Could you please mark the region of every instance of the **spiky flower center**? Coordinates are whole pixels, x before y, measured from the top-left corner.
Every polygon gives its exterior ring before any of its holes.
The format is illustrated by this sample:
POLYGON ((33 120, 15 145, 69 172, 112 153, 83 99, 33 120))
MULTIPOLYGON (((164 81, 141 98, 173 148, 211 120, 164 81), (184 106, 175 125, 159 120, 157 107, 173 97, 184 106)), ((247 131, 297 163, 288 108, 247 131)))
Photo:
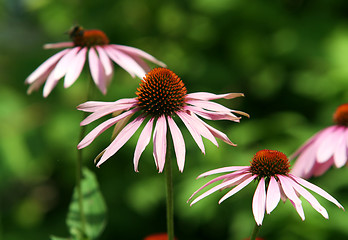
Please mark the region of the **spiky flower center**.
POLYGON ((158 117, 163 115, 167 116, 171 116, 177 111, 181 110, 184 104, 187 91, 185 86, 181 79, 173 72, 166 68, 155 68, 146 74, 144 78, 141 82, 137 90, 137 94, 138 104, 141 109, 148 114, 154 117, 158 117))
POLYGON ((273 150, 269 150, 265 149, 267 150, 261 150, 256 153, 252 159, 251 166, 251 172, 254 176, 255 173, 259 178, 266 177, 270 178, 268 177, 279 175, 286 175, 289 173, 290 169, 290 164, 288 159, 286 155, 283 153, 279 151, 273 150))
POLYGON ((80 26, 74 26, 69 32, 70 37, 73 41, 76 47, 77 46, 86 47, 90 47, 98 45, 104 45, 109 44, 109 40, 105 33, 99 30, 86 30, 84 29, 80 26))
POLYGON ((333 118, 335 123, 338 125, 348 126, 348 103, 340 105, 338 108, 337 108, 335 113, 334 114, 333 118))

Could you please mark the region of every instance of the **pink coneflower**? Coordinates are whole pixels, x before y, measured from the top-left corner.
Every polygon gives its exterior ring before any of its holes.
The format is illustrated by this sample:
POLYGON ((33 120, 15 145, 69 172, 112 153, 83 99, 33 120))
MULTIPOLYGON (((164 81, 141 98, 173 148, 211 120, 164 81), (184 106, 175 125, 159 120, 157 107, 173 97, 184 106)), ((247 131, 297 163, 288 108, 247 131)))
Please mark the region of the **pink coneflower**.
POLYGON ((79 76, 84 66, 87 54, 88 54, 89 67, 93 80, 102 93, 106 95, 107 87, 113 75, 113 65, 111 61, 113 61, 127 71, 133 77, 137 76, 142 79, 150 69, 143 59, 145 59, 161 66, 166 65, 149 54, 139 49, 123 45, 109 44, 109 40, 105 33, 99 30, 84 30, 81 26, 76 26, 69 32, 72 42, 64 42, 44 45, 44 49, 59 48, 67 48, 57 53, 48 59, 43 63, 27 78, 25 82, 30 85, 28 90, 28 94, 37 89, 45 83, 42 95, 46 98, 64 75, 64 87, 66 88, 71 86, 79 76))
POLYGON ((337 205, 338 207, 343 208, 332 196, 320 188, 299 177, 289 174, 290 166, 288 158, 281 152, 273 150, 261 150, 256 153, 253 158, 250 166, 236 166, 220 168, 202 174, 197 178, 205 177, 217 173, 232 172, 216 178, 210 181, 194 192, 189 201, 200 191, 210 185, 222 179, 222 183, 210 189, 192 201, 191 205, 211 194, 221 189, 235 187, 220 199, 219 204, 242 189, 255 179, 259 182, 255 192, 252 203, 252 208, 255 220, 258 225, 262 224, 265 210, 269 214, 274 210, 281 198, 285 202, 287 198, 289 199, 302 219, 303 221, 305 218, 301 202, 298 195, 302 195, 312 206, 317 211, 324 217, 329 218, 325 208, 323 208, 312 194, 307 191, 304 187, 309 189, 337 205))
POLYGON ((159 172, 162 172, 164 167, 167 147, 167 129, 168 125, 172 137, 178 165, 180 171, 183 171, 185 159, 185 146, 184 139, 180 130, 173 119, 178 116, 183 122, 189 131, 202 152, 205 153, 202 136, 219 146, 215 138, 219 138, 230 145, 234 145, 225 134, 202 121, 198 116, 211 120, 227 120, 239 122, 240 117, 236 116, 232 113, 236 113, 248 116, 246 113, 230 109, 210 100, 223 98, 230 99, 244 95, 240 93, 232 93, 216 95, 211 93, 201 92, 188 94, 185 86, 181 79, 171 70, 164 68, 155 68, 145 75, 137 91, 137 97, 128 99, 122 99, 115 102, 87 102, 78 106, 78 109, 87 112, 93 113, 80 123, 82 126, 87 124, 108 114, 125 111, 125 112, 102 123, 89 133, 78 145, 78 149, 86 147, 100 134, 108 128, 121 121, 128 120, 133 114, 140 113, 137 117, 123 128, 109 146, 102 152, 102 156, 97 164, 98 167, 117 152, 129 139, 137 130, 143 122, 147 122, 141 133, 136 146, 134 156, 134 169, 138 172, 138 163, 140 156, 149 142, 153 131, 153 155, 159 172), (153 127, 155 122, 154 132, 153 127))
POLYGON ((338 107, 333 117, 335 124, 320 131, 313 136, 289 158, 292 159, 297 158, 292 170, 291 173, 302 178, 309 178, 312 176, 319 176, 326 172, 332 165, 338 168, 342 167, 347 164, 348 150, 347 152, 348 142, 348 104, 343 104, 338 107))

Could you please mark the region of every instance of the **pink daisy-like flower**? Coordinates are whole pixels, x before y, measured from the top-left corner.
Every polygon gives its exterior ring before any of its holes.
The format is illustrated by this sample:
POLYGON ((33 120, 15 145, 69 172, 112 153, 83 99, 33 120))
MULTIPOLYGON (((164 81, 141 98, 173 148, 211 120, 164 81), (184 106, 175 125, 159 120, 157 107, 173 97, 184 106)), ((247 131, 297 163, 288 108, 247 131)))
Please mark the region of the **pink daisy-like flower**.
POLYGON ((146 62, 142 59, 145 59, 161 66, 165 67, 166 65, 147 53, 139 49, 123 45, 109 44, 109 40, 105 33, 99 30, 84 30, 81 26, 76 26, 69 32, 72 42, 64 42, 44 45, 44 49, 67 48, 57 53, 48 59, 43 63, 27 78, 25 82, 30 85, 28 90, 28 94, 39 88, 45 83, 42 96, 47 97, 60 80, 65 76, 64 81, 64 87, 67 88, 73 84, 79 76, 84 66, 86 59, 87 54, 88 56, 89 67, 93 79, 96 85, 104 95, 107 92, 107 87, 113 75, 113 65, 111 61, 113 61, 127 71, 133 77, 137 76, 142 79, 150 69, 146 62))
POLYGON ((123 99, 113 102, 87 102, 78 106, 78 109, 87 112, 93 113, 81 122, 81 125, 86 125, 108 114, 124 112, 102 123, 89 133, 78 145, 78 149, 86 147, 99 135, 108 128, 117 123, 128 121, 133 114, 140 113, 137 117, 123 128, 111 143, 98 157, 102 156, 96 166, 99 166, 117 152, 130 138, 137 130, 143 122, 147 122, 141 133, 136 146, 134 156, 134 169, 138 172, 138 163, 140 156, 150 141, 154 123, 155 125, 153 136, 153 154, 158 172, 162 172, 164 167, 167 147, 167 130, 168 126, 172 137, 178 165, 180 171, 183 171, 185 159, 185 143, 181 132, 174 120, 174 117, 179 117, 183 122, 189 131, 202 152, 205 153, 202 136, 219 146, 215 138, 219 138, 230 145, 234 145, 225 134, 202 121, 198 116, 211 120, 228 120, 238 122, 240 118, 232 113, 236 113, 248 116, 246 113, 240 111, 232 110, 210 100, 223 98, 230 99, 244 95, 240 93, 232 93, 216 95, 211 93, 201 92, 188 94, 185 86, 181 79, 171 70, 164 68, 155 68, 145 75, 137 91, 137 98, 123 99))
POLYGON ((274 210, 281 198, 285 202, 288 198, 302 219, 305 219, 304 213, 299 195, 301 195, 311 204, 313 208, 321 214, 325 218, 329 218, 325 208, 321 206, 314 196, 303 187, 305 187, 320 195, 335 204, 340 208, 344 209, 342 205, 335 199, 325 191, 313 184, 299 177, 289 174, 290 166, 287 156, 281 152, 273 150, 261 150, 256 153, 253 158, 250 166, 236 166, 220 168, 202 174, 197 178, 205 177, 217 173, 232 172, 216 178, 210 181, 197 190, 189 199, 188 202, 198 193, 203 189, 216 182, 222 180, 222 182, 199 196, 191 202, 191 205, 211 194, 222 189, 234 187, 220 199, 219 204, 242 189, 255 179, 259 182, 255 192, 252 203, 252 208, 254 217, 257 224, 261 225, 263 220, 265 211, 269 214, 274 210))
POLYGON ((298 157, 291 171, 292 174, 304 178, 309 178, 312 176, 319 176, 326 172, 333 164, 336 168, 340 168, 347 164, 348 152, 348 104, 343 104, 338 107, 333 117, 335 124, 320 131, 313 136, 293 154, 290 158, 291 159, 298 157))

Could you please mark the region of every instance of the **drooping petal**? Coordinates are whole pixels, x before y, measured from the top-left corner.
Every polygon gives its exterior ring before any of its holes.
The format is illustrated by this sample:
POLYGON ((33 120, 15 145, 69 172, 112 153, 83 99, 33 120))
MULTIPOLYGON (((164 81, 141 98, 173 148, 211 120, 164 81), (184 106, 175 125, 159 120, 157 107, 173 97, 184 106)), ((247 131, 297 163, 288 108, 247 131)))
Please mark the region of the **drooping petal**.
POLYGON ((166 67, 166 64, 158 60, 151 55, 139 49, 133 47, 122 45, 112 45, 119 50, 123 51, 130 55, 135 55, 139 56, 156 64, 163 67, 166 67))
POLYGON ((67 88, 71 86, 76 80, 79 76, 82 70, 85 63, 87 50, 87 47, 84 47, 79 51, 73 60, 68 70, 64 79, 64 87, 67 88))
POLYGON ((306 199, 316 211, 318 211, 323 217, 327 219, 328 218, 328 214, 325 208, 320 205, 320 204, 314 196, 305 189, 299 185, 295 180, 292 184, 292 185, 296 191, 306 199))
POLYGON ((53 74, 53 78, 57 80, 61 78, 66 74, 69 67, 72 63, 72 61, 75 57, 77 53, 80 49, 80 47, 75 47, 71 49, 70 50, 70 51, 65 54, 60 60, 57 64, 55 68, 52 73, 53 74))
POLYGON ((203 141, 200 134, 191 126, 191 122, 187 120, 186 116, 185 118, 185 113, 181 111, 176 112, 176 113, 184 123, 187 128, 200 149, 201 149, 202 153, 205 154, 205 150, 204 146, 203 141))
POLYGON ((238 117, 233 114, 229 112, 216 112, 208 111, 199 107, 194 106, 190 105, 186 105, 185 107, 184 105, 184 110, 187 110, 196 114, 206 119, 211 120, 228 120, 238 122, 241 118, 242 117, 238 117))
POLYGON ((270 179, 269 185, 267 190, 266 205, 266 210, 267 214, 270 214, 275 208, 278 204, 280 200, 280 191, 279 186, 275 178, 272 176, 270 179))
POLYGON ((138 102, 139 101, 135 98, 124 98, 126 99, 122 99, 112 102, 93 101, 90 101, 83 103, 78 106, 77 105, 77 109, 85 112, 93 112, 98 111, 102 109, 111 105, 124 104, 130 104, 138 102))
POLYGON ((303 221, 305 218, 302 207, 302 203, 300 199, 298 197, 291 184, 291 181, 286 177, 282 175, 277 175, 278 179, 279 178, 281 185, 282 188, 285 194, 293 204, 295 208, 300 216, 303 221))
POLYGON ((100 60, 104 68, 106 77, 107 79, 107 85, 108 85, 113 75, 113 65, 110 59, 107 55, 104 49, 100 46, 96 46, 96 48, 98 52, 100 60))
MULTIPOLYGON (((205 192, 201 195, 199 196, 191 202, 191 206, 200 200, 204 198, 221 189, 223 189, 228 186, 239 180, 244 177, 246 176, 244 175, 249 175, 249 173, 245 174, 241 174, 238 176, 236 176, 236 177, 224 182, 217 185, 205 192)), ((198 192, 197 190, 196 192, 198 192)))
POLYGON ((136 75, 141 79, 145 76, 146 72, 141 68, 137 62, 132 59, 129 55, 127 55, 123 52, 114 48, 110 46, 105 47, 106 52, 111 59, 125 70, 133 77, 136 75))
POLYGON ((327 161, 333 154, 336 147, 337 139, 338 134, 342 131, 341 130, 340 128, 331 128, 330 127, 331 131, 327 131, 326 134, 321 135, 321 139, 322 139, 321 143, 318 148, 317 155, 317 160, 319 163, 323 163, 327 161))
POLYGON ((102 64, 94 48, 92 46, 89 50, 88 58, 89 62, 89 65, 92 77, 96 85, 100 90, 103 94, 106 94, 107 89, 106 88, 106 76, 103 65, 102 64))
POLYGON ((197 178, 197 179, 200 178, 215 174, 220 173, 235 171, 246 170, 250 170, 250 166, 233 166, 231 167, 225 167, 212 170, 199 175, 197 178))
POLYGON ((108 120, 102 123, 95 128, 88 134, 84 137, 78 145, 77 149, 81 149, 87 146, 98 136, 107 129, 113 125, 117 122, 126 117, 132 114, 137 111, 136 109, 132 109, 132 110, 126 112, 108 120))
POLYGON ((165 164, 166 157, 167 141, 166 142, 167 126, 166 119, 164 115, 161 115, 157 120, 154 132, 153 140, 154 146, 154 156, 157 163, 157 165, 159 172, 162 172, 165 164))
POLYGON ((32 93, 34 91, 38 90, 45 82, 50 73, 54 67, 53 65, 50 69, 49 69, 33 82, 29 87, 27 91, 27 93, 28 95, 32 93))
POLYGON ((254 175, 251 175, 245 175, 245 179, 243 179, 243 180, 239 185, 235 187, 226 194, 219 200, 219 204, 220 204, 225 200, 233 195, 238 192, 246 186, 258 176, 254 175))
POLYGON ((59 52, 52 56, 44 62, 32 73, 31 73, 25 81, 26 84, 30 84, 37 80, 41 76, 45 74, 47 74, 48 70, 53 69, 53 68, 57 62, 61 59, 61 57, 65 55, 70 49, 66 49, 59 52))
POLYGON ((334 151, 334 163, 337 168, 341 168, 342 167, 346 164, 347 160, 347 146, 346 148, 347 142, 346 144, 347 140, 346 129, 344 129, 340 134, 340 136, 338 136, 336 147, 334 151))
POLYGON ((263 217, 264 219, 265 208, 266 198, 265 183, 264 178, 261 178, 254 194, 253 200, 252 203, 252 209, 255 220, 257 224, 258 225, 262 225, 263 217))
POLYGON ((340 208, 344 209, 343 207, 338 201, 325 191, 317 186, 307 181, 292 174, 290 174, 290 177, 296 181, 296 182, 305 187, 315 192, 321 196, 325 198, 330 201, 336 205, 340 208))
POLYGON ((133 163, 134 161, 134 168, 135 172, 138 172, 138 165, 139 159, 142 153, 145 149, 146 147, 149 143, 150 142, 153 125, 154 118, 151 118, 147 123, 141 133, 138 140, 134 154, 133 163))
POLYGON ((143 121, 144 121, 145 117, 140 116, 136 118, 131 122, 125 126, 125 127, 117 136, 105 150, 105 152, 97 164, 97 168, 98 167, 113 155, 124 145, 137 130, 140 126, 143 121))
POLYGON ((52 43, 46 44, 42 47, 45 49, 54 49, 59 48, 74 47, 74 43, 72 42, 62 42, 58 43, 52 43))
POLYGON ((241 97, 245 95, 242 93, 234 93, 220 94, 216 94, 205 92, 196 92, 194 93, 187 94, 187 98, 191 99, 206 100, 212 100, 224 98, 225 99, 232 99, 237 97, 241 97))
POLYGON ((177 163, 180 171, 183 172, 185 161, 185 152, 186 152, 184 139, 182 134, 180 130, 174 121, 169 115, 167 118, 167 119, 170 131, 172 136, 174 147, 175 152, 177 160, 177 163))

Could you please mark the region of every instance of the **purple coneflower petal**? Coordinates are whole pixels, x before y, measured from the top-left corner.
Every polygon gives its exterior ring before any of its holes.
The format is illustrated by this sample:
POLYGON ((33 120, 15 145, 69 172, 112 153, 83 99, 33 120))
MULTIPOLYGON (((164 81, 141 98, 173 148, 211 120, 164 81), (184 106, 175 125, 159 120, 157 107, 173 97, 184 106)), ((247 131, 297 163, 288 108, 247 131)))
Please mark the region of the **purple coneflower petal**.
POLYGON ((213 102, 201 100, 185 100, 186 104, 190 104, 194 106, 195 106, 212 111, 221 112, 229 112, 234 111, 220 104, 213 102))
POLYGON ((205 92, 195 92, 197 93, 193 93, 187 94, 187 98, 191 99, 208 100, 212 100, 224 98, 225 99, 232 99, 238 97, 244 96, 244 94, 242 93, 234 93, 220 94, 216 94, 205 92))
POLYGON ((338 137, 336 147, 334 151, 334 163, 337 168, 341 168, 342 167, 346 164, 347 158, 347 150, 346 143, 347 139, 346 130, 344 129, 342 129, 342 131, 338 137))
POLYGON ((185 160, 185 155, 186 151, 184 139, 182 134, 180 130, 174 121, 169 115, 167 118, 167 119, 170 131, 172 136, 174 148, 177 160, 178 167, 181 172, 183 172, 184 168, 185 160))
POLYGON ((34 82, 43 75, 47 74, 55 65, 61 58, 63 56, 69 51, 70 51, 70 49, 66 49, 59 52, 52 56, 44 62, 32 73, 31 73, 25 81, 26 84, 31 84, 34 82))
MULTIPOLYGON (((191 202, 191 206, 200 200, 204 198, 221 189, 223 189, 228 186, 229 186, 235 182, 236 182, 245 177, 245 174, 239 174, 239 175, 229 180, 219 184, 216 186, 215 186, 202 194, 202 195, 199 196, 191 202)), ((196 191, 197 192, 193 194, 195 194, 198 192, 196 191)))
POLYGON ((119 50, 123 51, 130 55, 134 55, 139 56, 156 64, 163 67, 166 67, 166 64, 158 60, 151 55, 139 49, 133 47, 122 45, 112 45, 119 50))
MULTIPOLYGON (((140 116, 136 118, 131 122, 124 127, 124 128, 111 143, 105 150, 105 151, 99 162, 97 163, 97 167, 98 167, 114 154, 130 139, 140 126, 143 121, 144 121, 145 117, 140 116)), ((126 112, 127 113, 131 111, 126 112)), ((120 116, 123 114, 119 115, 120 116)))
POLYGON ((292 174, 290 174, 290 177, 296 181, 296 182, 305 187, 309 189, 330 201, 340 208, 344 209, 343 207, 338 201, 325 191, 317 186, 307 181, 292 174))
POLYGON ((98 52, 100 60, 104 68, 106 77, 107 77, 108 81, 110 80, 113 74, 113 65, 110 59, 107 55, 104 49, 100 46, 96 46, 96 48, 98 52))
POLYGON ((301 201, 294 190, 291 184, 292 182, 286 177, 281 175, 277 175, 277 176, 279 179, 283 190, 286 196, 287 196, 294 206, 303 221, 305 218, 304 213, 302 207, 302 203, 301 201))
POLYGON ((54 66, 53 66, 50 68, 44 73, 39 77, 32 83, 31 84, 28 89, 27 92, 27 94, 31 94, 34 91, 38 90, 45 82, 51 71, 53 70, 54 66))
POLYGON ((64 81, 64 87, 67 88, 71 86, 76 80, 79 76, 82 70, 85 63, 87 50, 87 47, 84 47, 79 51, 71 63, 71 64, 68 70, 67 71, 64 81))
POLYGON ((77 53, 80 49, 80 47, 75 47, 69 50, 71 51, 68 52, 60 59, 52 73, 55 80, 57 80, 61 78, 66 74, 68 69, 77 53))
POLYGON ((257 177, 256 175, 246 174, 244 176, 245 179, 240 179, 241 181, 241 183, 239 184, 222 197, 219 201, 219 205, 220 204, 225 200, 233 195, 238 192, 246 186, 257 177))
POLYGON ((193 112, 198 115, 206 119, 211 120, 228 120, 238 122, 241 118, 236 116, 233 114, 229 112, 214 112, 208 111, 199 107, 190 105, 186 105, 185 107, 184 105, 184 110, 187 110, 193 112))
POLYGON ((159 172, 162 172, 165 164, 166 153, 167 143, 166 138, 167 130, 167 126, 166 119, 164 115, 161 115, 157 120, 154 132, 153 140, 154 146, 154 156, 159 172))
POLYGON ((154 118, 151 118, 147 123, 141 133, 138 140, 134 154, 133 163, 134 161, 134 169, 137 173, 138 171, 138 165, 139 159, 142 153, 145 149, 146 147, 149 143, 150 142, 153 125, 154 118))
POLYGON ((90 101, 83 103, 78 106, 77 105, 77 109, 85 112, 92 112, 99 111, 112 105, 121 104, 132 104, 137 102, 138 100, 135 98, 124 98, 126 99, 122 99, 112 102, 108 102, 94 101, 90 101))
POLYGON ((328 214, 325 208, 320 205, 320 204, 314 196, 305 189, 299 185, 296 181, 293 181, 292 185, 296 191, 306 199, 316 211, 318 211, 323 217, 327 219, 328 218, 328 214))
POLYGON ((327 131, 327 132, 321 135, 321 142, 318 148, 317 155, 317 162, 319 163, 323 163, 327 161, 333 154, 335 147, 336 149, 337 137, 340 132, 341 132, 340 128, 330 128, 331 131, 327 131))
POLYGON ((94 48, 93 47, 89 49, 88 59, 89 61, 89 65, 92 77, 96 85, 100 90, 103 94, 106 94, 107 89, 106 88, 106 76, 103 65, 102 64, 94 48))
POLYGON ((70 47, 74 47, 74 43, 72 42, 61 42, 59 43, 52 43, 46 44, 42 47, 45 49, 52 49, 61 48, 70 47))
POLYGON ((257 225, 261 225, 264 217, 265 210, 266 194, 265 187, 265 183, 264 178, 261 178, 255 191, 252 203, 252 209, 255 220, 257 224, 257 225))
POLYGON ((78 145, 78 150, 87 146, 98 136, 107 129, 122 119, 132 114, 137 111, 137 109, 133 109, 131 110, 126 112, 108 120, 102 123, 95 128, 88 134, 86 135, 78 145))
POLYGON ((280 191, 278 183, 274 177, 272 176, 270 179, 270 180, 267 191, 266 206, 266 210, 267 214, 270 214, 275 208, 278 204, 280 200, 280 191))
MULTIPOLYGON (((250 166, 233 166, 231 167, 225 167, 216 169, 200 174, 197 178, 197 179, 211 175, 219 173, 229 172, 234 171, 246 170, 250 170, 250 166)), ((226 176, 225 174, 224 176, 226 176)))
POLYGON ((184 123, 187 128, 200 149, 201 149, 202 153, 205 154, 205 150, 204 146, 203 141, 200 134, 191 126, 191 122, 186 117, 188 114, 182 111, 181 111, 176 112, 176 113, 184 123))
POLYGON ((227 135, 220 131, 214 128, 206 123, 203 122, 203 123, 207 128, 213 135, 215 137, 220 139, 226 143, 233 146, 237 146, 237 145, 230 141, 230 140, 227 136, 227 135))

